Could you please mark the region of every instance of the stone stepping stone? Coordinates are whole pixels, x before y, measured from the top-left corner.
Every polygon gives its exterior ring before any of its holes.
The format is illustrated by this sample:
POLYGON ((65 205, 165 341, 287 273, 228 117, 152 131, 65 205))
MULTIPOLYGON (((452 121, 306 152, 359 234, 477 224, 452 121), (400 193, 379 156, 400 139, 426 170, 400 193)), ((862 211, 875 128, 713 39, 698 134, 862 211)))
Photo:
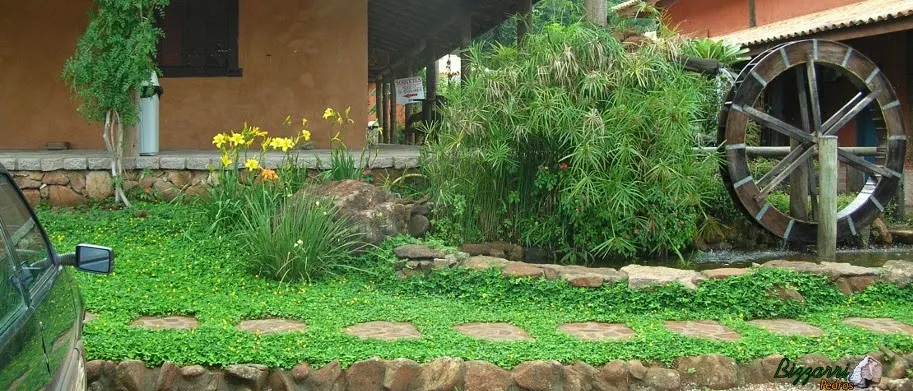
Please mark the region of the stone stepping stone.
POLYGON ((422 337, 419 331, 410 323, 403 323, 380 321, 369 322, 356 324, 345 329, 345 332, 350 335, 356 336, 362 339, 375 339, 391 341, 401 339, 417 339, 422 337))
POLYGON ((307 327, 306 324, 295 320, 272 318, 271 319, 249 320, 242 321, 237 327, 239 330, 262 334, 269 334, 306 331, 307 327))
POLYGON ((194 317, 182 316, 152 317, 144 316, 133 321, 128 325, 158 330, 162 329, 177 330, 187 330, 194 329, 200 324, 194 317))
POLYGON ((778 335, 785 336, 797 335, 808 336, 819 336, 823 334, 823 331, 819 328, 811 325, 807 323, 790 319, 760 319, 749 321, 748 323, 778 335))
POLYGON ((525 330, 507 323, 467 323, 454 326, 454 329, 464 335, 478 339, 499 342, 526 341, 532 341, 532 339, 525 330))
POLYGON ((668 331, 690 337, 697 338, 701 338, 719 341, 734 341, 740 338, 739 334, 715 321, 711 320, 701 320, 697 321, 668 321, 664 322, 664 326, 668 331))
POLYGON ((588 322, 584 323, 570 323, 559 326, 559 330, 582 340, 596 341, 607 340, 623 340, 635 337, 635 332, 623 324, 588 322))
POLYGON ((83 323, 83 324, 88 323, 96 319, 97 316, 93 313, 89 312, 85 312, 83 323))
POLYGON ((842 323, 849 325, 863 328, 876 333, 885 334, 906 334, 913 335, 913 327, 890 318, 858 318, 854 317, 844 319, 842 323))

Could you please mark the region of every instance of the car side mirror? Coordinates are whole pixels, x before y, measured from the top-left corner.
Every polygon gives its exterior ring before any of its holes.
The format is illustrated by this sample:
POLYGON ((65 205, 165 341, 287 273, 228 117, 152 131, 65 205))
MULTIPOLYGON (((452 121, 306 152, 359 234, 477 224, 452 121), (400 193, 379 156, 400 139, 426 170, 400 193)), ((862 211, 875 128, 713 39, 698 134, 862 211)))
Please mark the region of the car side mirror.
POLYGON ((114 254, 112 248, 92 245, 81 244, 76 247, 75 260, 75 267, 79 270, 91 273, 102 274, 107 274, 113 272, 114 260, 114 254))

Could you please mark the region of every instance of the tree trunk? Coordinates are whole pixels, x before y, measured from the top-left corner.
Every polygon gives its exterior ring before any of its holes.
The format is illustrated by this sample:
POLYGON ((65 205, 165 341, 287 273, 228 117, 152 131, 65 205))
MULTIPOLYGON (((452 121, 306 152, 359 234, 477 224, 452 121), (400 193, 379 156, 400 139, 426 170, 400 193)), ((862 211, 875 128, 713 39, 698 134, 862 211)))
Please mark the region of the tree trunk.
POLYGON ((586 21, 600 27, 607 27, 608 12, 606 0, 584 0, 584 17, 586 21))

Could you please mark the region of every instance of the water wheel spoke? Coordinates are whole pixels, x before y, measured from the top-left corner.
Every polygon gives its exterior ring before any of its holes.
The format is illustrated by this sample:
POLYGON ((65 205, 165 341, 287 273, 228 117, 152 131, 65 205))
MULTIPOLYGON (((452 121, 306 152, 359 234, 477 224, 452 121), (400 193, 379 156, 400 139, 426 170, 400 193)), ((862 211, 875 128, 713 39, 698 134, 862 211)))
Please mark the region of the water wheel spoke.
POLYGON ((741 112, 745 114, 754 121, 772 130, 804 143, 812 143, 815 141, 810 134, 801 130, 790 124, 773 116, 751 107, 747 107, 738 105, 734 105, 732 108, 737 111, 741 112))
POLYGON ((825 135, 834 135, 874 101, 877 96, 877 92, 872 92, 866 95, 859 93, 829 119, 823 124, 822 129, 825 135))
POLYGON ((813 146, 808 148, 800 144, 794 149, 783 159, 768 173, 758 181, 757 185, 762 188, 756 197, 758 199, 763 199, 784 180, 798 168, 806 163, 817 151, 817 147, 813 146))
POLYGON ((885 167, 879 166, 849 152, 841 149, 838 149, 838 159, 846 164, 871 175, 876 175, 884 177, 893 177, 900 178, 900 174, 885 167))
POLYGON ((807 59, 806 68, 808 87, 808 91, 810 102, 810 110, 813 129, 816 132, 820 132, 821 128, 821 113, 820 98, 818 88, 816 71, 815 66, 815 60, 812 55, 808 55, 807 59))

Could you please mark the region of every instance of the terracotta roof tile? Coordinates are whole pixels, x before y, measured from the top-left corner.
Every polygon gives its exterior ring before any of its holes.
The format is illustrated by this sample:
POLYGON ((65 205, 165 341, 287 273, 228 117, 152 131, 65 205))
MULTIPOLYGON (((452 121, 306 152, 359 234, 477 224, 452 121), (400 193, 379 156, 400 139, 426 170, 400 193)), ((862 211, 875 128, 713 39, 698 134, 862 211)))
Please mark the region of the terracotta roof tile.
POLYGON ((732 33, 713 37, 715 39, 721 39, 749 46, 806 36, 817 33, 913 16, 913 0, 868 0, 849 5, 785 20, 732 33))

